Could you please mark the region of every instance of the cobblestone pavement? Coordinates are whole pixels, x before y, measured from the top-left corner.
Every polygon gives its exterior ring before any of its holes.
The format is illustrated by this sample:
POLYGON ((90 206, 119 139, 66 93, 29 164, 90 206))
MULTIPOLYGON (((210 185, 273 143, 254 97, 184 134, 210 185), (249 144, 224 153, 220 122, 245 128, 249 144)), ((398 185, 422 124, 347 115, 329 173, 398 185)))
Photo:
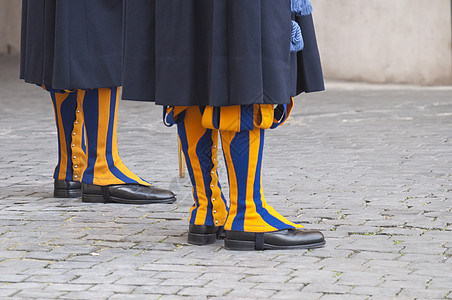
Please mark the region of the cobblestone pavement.
MULTIPOLYGON (((307 228, 322 230, 328 239, 325 248, 313 250, 246 252, 226 251, 221 242, 203 247, 187 244, 188 210, 192 203, 189 178, 178 178, 176 128, 165 128, 161 122, 161 109, 149 103, 121 101, 119 124, 119 145, 122 158, 131 169, 157 186, 171 189, 178 194, 177 204, 140 206, 85 204, 78 199, 63 200, 52 198, 53 185, 52 174, 58 151, 51 104, 47 94, 39 88, 17 81, 17 60, 3 57, 0 61, 0 246, 0 299, 300 299, 445 299, 452 298, 452 88, 427 88, 330 83, 328 92, 298 97, 292 117, 283 128, 268 132, 264 160, 263 180, 268 202, 292 220, 303 222, 307 228)), ((220 173, 225 186, 225 169, 222 165, 220 173)))

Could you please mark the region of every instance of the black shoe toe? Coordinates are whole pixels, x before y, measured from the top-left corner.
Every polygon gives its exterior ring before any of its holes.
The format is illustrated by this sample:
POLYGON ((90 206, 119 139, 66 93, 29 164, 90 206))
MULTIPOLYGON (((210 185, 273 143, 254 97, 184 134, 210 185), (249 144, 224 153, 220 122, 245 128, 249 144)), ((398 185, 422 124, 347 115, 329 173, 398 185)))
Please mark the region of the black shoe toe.
POLYGON ((282 249, 309 249, 321 247, 326 243, 323 235, 321 232, 313 230, 293 229, 286 229, 272 232, 259 233, 235 231, 226 231, 225 244, 225 248, 229 250, 256 250, 275 249, 273 250, 282 249))
POLYGON ((82 184, 82 201, 92 203, 111 203, 134 204, 166 204, 175 202, 176 200, 175 194, 168 190, 156 188, 157 187, 134 184, 127 184, 103 186, 88 184, 82 184))

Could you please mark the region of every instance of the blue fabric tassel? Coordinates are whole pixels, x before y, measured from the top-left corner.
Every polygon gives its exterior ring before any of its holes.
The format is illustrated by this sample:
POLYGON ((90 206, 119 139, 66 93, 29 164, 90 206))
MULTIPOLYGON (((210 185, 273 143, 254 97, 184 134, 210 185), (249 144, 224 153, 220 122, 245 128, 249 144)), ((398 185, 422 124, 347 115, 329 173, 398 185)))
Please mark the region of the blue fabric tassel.
POLYGON ((312 5, 310 0, 291 0, 291 8, 292 12, 298 15, 307 15, 311 14, 313 10, 312 5))
POLYGON ((296 52, 301 51, 304 47, 304 42, 302 34, 301 29, 298 23, 294 21, 292 21, 292 29, 291 40, 290 51, 292 52, 296 52))

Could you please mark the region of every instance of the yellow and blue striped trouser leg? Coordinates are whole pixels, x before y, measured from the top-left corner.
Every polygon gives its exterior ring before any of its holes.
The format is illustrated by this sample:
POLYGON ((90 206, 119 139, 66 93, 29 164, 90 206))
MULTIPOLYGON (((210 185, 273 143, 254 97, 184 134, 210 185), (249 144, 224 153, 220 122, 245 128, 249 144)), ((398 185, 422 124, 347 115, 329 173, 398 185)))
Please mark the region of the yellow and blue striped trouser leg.
POLYGON ((267 204, 263 194, 261 174, 265 129, 255 128, 252 130, 247 130, 238 132, 222 130, 220 132, 222 143, 228 174, 230 193, 230 205, 229 214, 225 226, 225 230, 230 230, 252 232, 268 232, 278 230, 304 227, 288 220, 277 212, 274 208, 267 204))
POLYGON ((217 158, 218 148, 218 130, 214 129, 207 129, 202 126, 201 119, 201 108, 197 106, 190 106, 185 111, 185 116, 183 121, 177 124, 179 137, 183 152, 185 156, 187 168, 189 173, 193 188, 192 188, 194 203, 190 211, 189 224, 215 226, 223 226, 227 216, 228 210, 226 200, 221 190, 221 186, 218 180, 218 162, 217 158))
POLYGON ((49 90, 53 104, 58 138, 58 163, 54 172, 54 178, 58 180, 75 181, 80 181, 85 167, 86 152, 84 130, 84 122, 80 107, 77 102, 77 92, 53 90, 49 90))
POLYGON ((119 155, 117 145, 117 114, 119 99, 119 86, 112 88, 104 88, 88 90, 78 90, 79 97, 83 99, 83 112, 85 120, 85 124, 87 140, 87 166, 83 174, 82 182, 85 183, 99 185, 108 185, 132 183, 146 185, 150 184, 131 172, 123 163, 119 155))

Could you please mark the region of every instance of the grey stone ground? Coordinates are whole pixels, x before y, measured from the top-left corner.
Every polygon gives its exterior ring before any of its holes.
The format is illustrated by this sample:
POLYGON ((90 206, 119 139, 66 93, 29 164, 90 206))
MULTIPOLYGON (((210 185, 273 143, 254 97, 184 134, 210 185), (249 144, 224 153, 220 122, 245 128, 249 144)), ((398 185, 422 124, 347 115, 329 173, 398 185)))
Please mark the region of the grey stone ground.
MULTIPOLYGON (((282 213, 291 219, 305 223, 307 228, 323 230, 327 238, 327 247, 311 251, 234 252, 225 250, 221 242, 202 247, 186 244, 188 210, 192 202, 189 180, 177 178, 176 128, 165 128, 161 123, 161 109, 149 103, 121 102, 119 128, 120 153, 129 168, 157 185, 178 192, 178 202, 173 205, 136 206, 84 204, 78 199, 64 200, 52 198, 52 172, 56 158, 56 137, 50 100, 43 90, 17 81, 17 60, 0 58, 0 290, 0 298, 11 299, 320 299, 452 299, 452 88, 425 88, 331 83, 327 92, 299 97, 291 119, 280 129, 268 132, 264 162, 264 188, 269 202, 282 213)), ((226 174, 223 167, 221 173, 225 185, 226 174)))

